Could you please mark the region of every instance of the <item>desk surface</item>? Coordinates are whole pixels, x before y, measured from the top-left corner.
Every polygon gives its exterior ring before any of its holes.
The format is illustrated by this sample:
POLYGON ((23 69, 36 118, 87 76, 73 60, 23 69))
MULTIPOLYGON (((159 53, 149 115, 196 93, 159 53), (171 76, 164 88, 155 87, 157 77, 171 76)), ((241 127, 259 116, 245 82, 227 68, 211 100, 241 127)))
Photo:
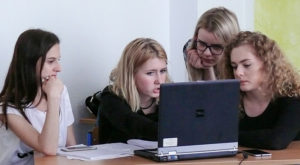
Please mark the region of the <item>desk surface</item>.
MULTIPOLYGON (((118 164, 127 165, 143 165, 141 164, 149 165, 153 165, 158 163, 156 162, 140 157, 136 156, 107 160, 90 161, 70 160, 64 157, 58 156, 44 156, 41 154, 35 154, 34 160, 36 165, 97 165, 114 165, 118 164)), ((244 160, 242 164, 244 165, 249 164, 262 164, 266 165, 283 164, 300 164, 300 141, 296 141, 291 143, 287 149, 283 150, 278 150, 274 151, 270 150, 265 150, 272 153, 272 157, 268 158, 257 158, 249 156, 248 159, 244 160)), ((192 160, 180 161, 164 163, 159 163, 160 164, 166 164, 187 165, 204 165, 209 164, 213 165, 217 164, 224 165, 229 165, 233 164, 237 165, 242 159, 242 155, 238 154, 237 156, 231 157, 220 158, 204 159, 192 160)), ((245 148, 240 148, 243 149, 245 148)))

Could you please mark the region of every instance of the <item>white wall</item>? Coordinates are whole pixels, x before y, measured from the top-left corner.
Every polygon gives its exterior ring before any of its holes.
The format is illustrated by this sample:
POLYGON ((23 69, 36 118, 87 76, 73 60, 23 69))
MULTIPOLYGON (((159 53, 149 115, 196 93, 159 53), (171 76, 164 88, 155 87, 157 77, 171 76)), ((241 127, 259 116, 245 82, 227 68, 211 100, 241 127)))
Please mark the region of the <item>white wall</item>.
POLYGON ((9 1, 1 1, 0 10, 0 20, 1 24, 0 29, 0 88, 2 89, 7 70, 12 57, 14 45, 20 33, 29 28, 40 28, 51 31, 57 34, 61 40, 62 67, 62 71, 59 76, 64 82, 68 88, 73 109, 76 120, 75 125, 75 132, 79 142, 85 142, 85 134, 91 127, 84 124, 79 124, 79 118, 89 116, 84 107, 84 101, 86 97, 96 91, 105 87, 108 83, 108 77, 111 70, 116 65, 124 47, 132 40, 138 37, 150 37, 155 39, 163 45, 168 53, 169 49, 169 0, 108 0, 110 1, 90 0, 86 1, 82 0, 53 0, 49 1, 31 0, 22 1, 16 0, 9 1))
POLYGON ((4 80, 12 57, 14 45, 20 33, 29 28, 40 28, 51 31, 57 34, 61 40, 62 68, 63 69, 59 76, 68 88, 75 118, 75 129, 76 137, 79 143, 85 143, 86 132, 92 127, 78 122, 80 118, 89 116, 84 106, 84 101, 86 97, 94 92, 103 88, 108 84, 108 77, 110 72, 115 66, 126 44, 137 37, 150 37, 155 39, 163 45, 167 52, 169 59, 169 72, 174 81, 186 81, 187 79, 182 53, 182 48, 185 42, 192 36, 198 17, 205 11, 212 7, 219 6, 229 6, 238 16, 242 28, 250 28, 251 24, 247 17, 250 9, 244 4, 253 2, 234 0, 204 0, 120 0, 53 0, 49 1, 31 0, 22 1, 18 0, 12 0, 8 1, 1 1, 0 8, 0 80, 0 89, 2 89, 4 80))
POLYGON ((197 0, 187 0, 189 1, 181 0, 170 0, 170 36, 169 41, 170 45, 169 62, 169 72, 174 82, 187 81, 188 79, 185 65, 183 55, 183 46, 187 41, 193 34, 194 28, 198 18, 197 13, 197 0))

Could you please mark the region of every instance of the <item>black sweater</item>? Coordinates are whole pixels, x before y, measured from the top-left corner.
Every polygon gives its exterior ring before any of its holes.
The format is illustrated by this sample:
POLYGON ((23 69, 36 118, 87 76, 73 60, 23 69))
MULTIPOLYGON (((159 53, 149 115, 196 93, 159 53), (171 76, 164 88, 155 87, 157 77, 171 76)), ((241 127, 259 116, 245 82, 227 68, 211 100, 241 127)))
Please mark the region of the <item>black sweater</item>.
POLYGON ((287 147, 291 141, 300 139, 300 99, 292 98, 279 98, 269 104, 265 111, 260 115, 256 117, 250 117, 246 116, 240 120, 239 128, 240 126, 239 140, 239 144, 245 146, 254 148, 271 149, 283 149, 287 147))
POLYGON ((99 123, 99 144, 107 143, 120 142, 125 142, 130 139, 157 140, 157 133, 158 127, 157 123, 158 119, 158 110, 156 109, 155 113, 145 115, 142 110, 138 110, 137 112, 133 112, 127 102, 123 99, 119 97, 112 92, 106 87, 103 91, 101 98, 101 105, 99 123))

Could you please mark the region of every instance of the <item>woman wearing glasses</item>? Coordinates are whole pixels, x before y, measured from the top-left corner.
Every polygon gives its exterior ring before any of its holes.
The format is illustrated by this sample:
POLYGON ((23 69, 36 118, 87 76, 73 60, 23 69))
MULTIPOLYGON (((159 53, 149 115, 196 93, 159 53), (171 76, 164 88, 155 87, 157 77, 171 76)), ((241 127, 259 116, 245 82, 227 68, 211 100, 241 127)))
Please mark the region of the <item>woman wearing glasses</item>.
POLYGON ((213 80, 218 78, 217 65, 221 58, 223 54, 224 46, 233 36, 239 32, 239 26, 237 18, 235 14, 227 9, 222 7, 217 8, 213 8, 205 12, 200 18, 196 26, 193 38, 186 43, 183 49, 188 75, 190 81, 205 80, 213 80))

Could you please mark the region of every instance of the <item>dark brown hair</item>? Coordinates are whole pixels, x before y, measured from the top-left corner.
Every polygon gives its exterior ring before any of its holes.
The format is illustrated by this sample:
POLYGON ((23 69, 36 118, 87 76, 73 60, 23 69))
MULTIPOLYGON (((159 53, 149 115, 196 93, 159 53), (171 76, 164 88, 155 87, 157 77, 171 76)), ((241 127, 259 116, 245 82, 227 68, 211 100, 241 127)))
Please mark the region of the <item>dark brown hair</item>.
POLYGON ((0 94, 0 103, 2 107, 4 117, 2 123, 6 123, 5 124, 7 130, 7 106, 12 107, 17 109, 25 118, 29 122, 30 122, 25 114, 24 109, 30 106, 34 100, 37 94, 38 87, 42 84, 40 76, 47 53, 53 45, 60 43, 58 37, 53 33, 38 29, 30 29, 23 32, 19 37, 15 45, 13 56, 5 81, 4 86, 0 94), (41 64, 39 72, 36 69, 37 61, 41 58, 41 64))

